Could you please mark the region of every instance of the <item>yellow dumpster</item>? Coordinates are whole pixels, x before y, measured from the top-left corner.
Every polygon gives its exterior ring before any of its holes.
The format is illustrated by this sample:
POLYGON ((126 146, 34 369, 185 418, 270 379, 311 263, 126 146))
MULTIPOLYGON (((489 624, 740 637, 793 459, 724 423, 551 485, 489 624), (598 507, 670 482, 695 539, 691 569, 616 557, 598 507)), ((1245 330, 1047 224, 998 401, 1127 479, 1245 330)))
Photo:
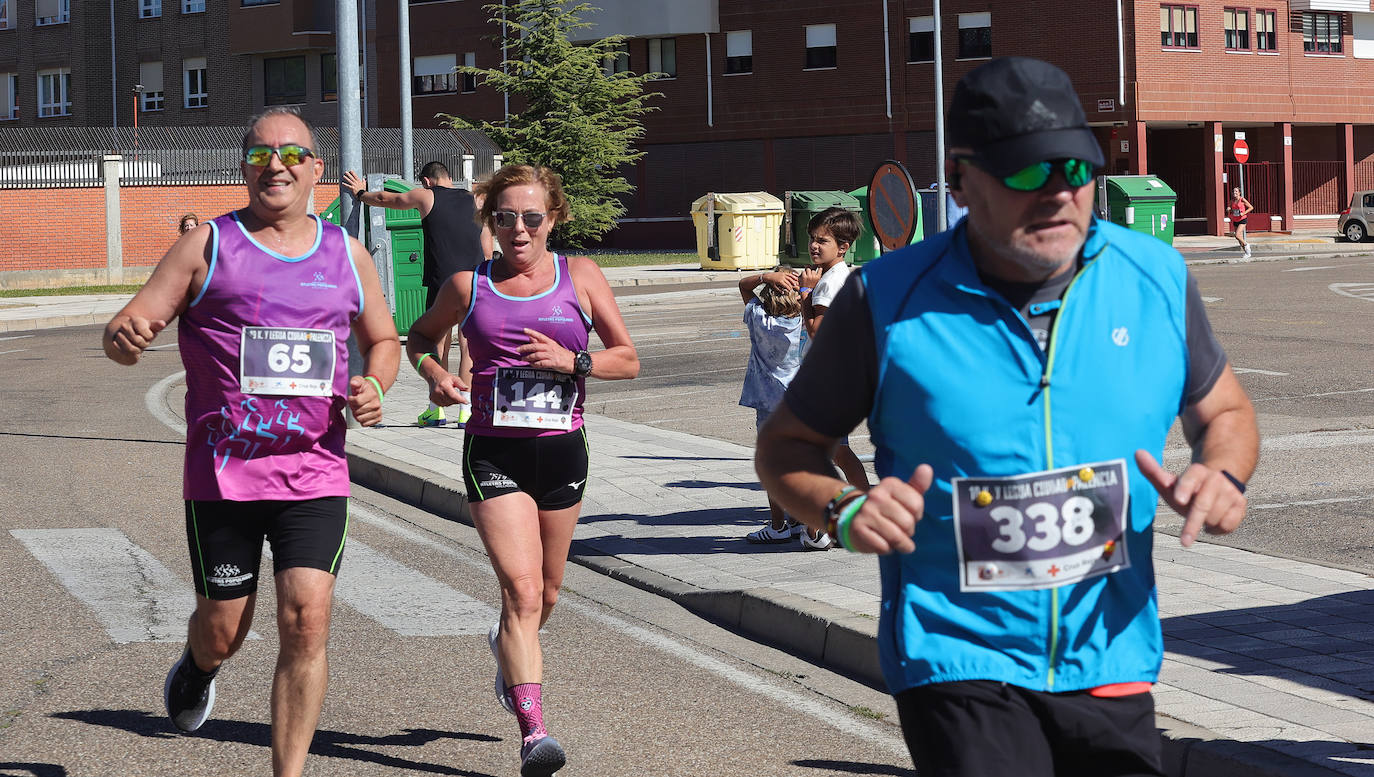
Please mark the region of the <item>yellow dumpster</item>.
POLYGON ((781 199, 765 192, 744 193, 709 193, 693 202, 692 215, 696 229, 698 253, 702 269, 765 269, 776 266, 779 234, 784 211, 781 199))

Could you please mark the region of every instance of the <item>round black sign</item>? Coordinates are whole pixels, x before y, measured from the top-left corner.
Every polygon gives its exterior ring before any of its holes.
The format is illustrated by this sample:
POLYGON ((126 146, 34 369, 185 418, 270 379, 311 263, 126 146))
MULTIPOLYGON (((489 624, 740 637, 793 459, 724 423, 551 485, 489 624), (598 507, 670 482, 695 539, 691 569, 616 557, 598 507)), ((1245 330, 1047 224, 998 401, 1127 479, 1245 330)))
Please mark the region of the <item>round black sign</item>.
POLYGON ((889 160, 880 164, 873 174, 868 189, 868 210, 875 233, 884 251, 896 250, 909 244, 915 232, 918 222, 919 204, 912 179, 905 167, 899 161, 889 160))

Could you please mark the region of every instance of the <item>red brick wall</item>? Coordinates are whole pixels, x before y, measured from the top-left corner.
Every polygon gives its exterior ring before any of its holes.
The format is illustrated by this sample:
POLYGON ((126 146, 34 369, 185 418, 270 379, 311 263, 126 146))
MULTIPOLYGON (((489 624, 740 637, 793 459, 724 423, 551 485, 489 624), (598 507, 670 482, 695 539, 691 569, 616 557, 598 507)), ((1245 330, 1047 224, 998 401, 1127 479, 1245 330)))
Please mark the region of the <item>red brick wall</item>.
MULTIPOLYGON (((103 188, 65 188, 51 189, 0 190, 0 212, 25 215, 0 220, 0 272, 99 269, 107 267, 104 192, 103 188)), ((120 190, 123 265, 127 268, 152 267, 177 237, 177 226, 182 215, 193 211, 204 221, 245 205, 245 192, 242 185, 199 186, 125 187, 120 190)), ((324 211, 339 193, 335 185, 320 185, 314 191, 316 213, 324 211)))

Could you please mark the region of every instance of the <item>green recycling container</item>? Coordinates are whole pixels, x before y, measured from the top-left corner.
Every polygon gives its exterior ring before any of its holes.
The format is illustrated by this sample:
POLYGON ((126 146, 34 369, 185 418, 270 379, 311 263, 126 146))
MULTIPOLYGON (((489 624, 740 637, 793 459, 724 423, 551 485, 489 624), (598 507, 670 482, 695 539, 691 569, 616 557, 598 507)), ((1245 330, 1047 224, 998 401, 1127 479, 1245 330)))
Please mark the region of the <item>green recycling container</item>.
POLYGON ((1108 220, 1131 230, 1153 235, 1172 246, 1174 235, 1174 218, 1177 195, 1171 187, 1156 176, 1148 175, 1110 176, 1106 178, 1106 192, 1108 220))
MULTIPOLYGON (((399 210, 395 209, 385 209, 385 224, 390 236, 394 311, 393 316, 398 333, 406 334, 411 324, 425 312, 426 290, 423 284, 424 240, 421 215, 418 209, 399 210)), ((400 193, 411 190, 416 185, 397 179, 386 179, 382 187, 384 191, 400 193)))
MULTIPOLYGON (((808 223, 814 216, 832 207, 838 207, 861 214, 860 202, 844 191, 794 191, 785 193, 783 199, 784 215, 778 255, 780 263, 796 267, 806 267, 811 265, 808 248, 809 240, 808 223)), ((854 263, 856 245, 852 245, 844 258, 847 263, 854 263)), ((861 224, 864 218, 860 215, 861 224)))

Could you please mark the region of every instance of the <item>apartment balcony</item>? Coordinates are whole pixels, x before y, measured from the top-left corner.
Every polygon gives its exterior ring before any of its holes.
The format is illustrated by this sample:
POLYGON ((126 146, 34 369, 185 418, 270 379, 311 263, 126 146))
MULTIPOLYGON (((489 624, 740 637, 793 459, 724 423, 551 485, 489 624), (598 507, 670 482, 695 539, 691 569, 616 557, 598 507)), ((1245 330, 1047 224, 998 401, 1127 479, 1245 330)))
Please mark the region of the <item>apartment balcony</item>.
POLYGON ((281 0, 277 2, 262 0, 229 2, 229 49, 234 54, 257 54, 318 49, 334 50, 335 0, 281 0))
POLYGON ((594 4, 601 9, 586 16, 584 20, 591 23, 593 27, 574 31, 574 42, 586 42, 617 34, 632 37, 669 37, 681 35, 719 32, 719 0, 599 0, 594 4))
POLYGON ((1332 12, 1345 12, 1366 13, 1371 12, 1371 0, 1290 0, 1289 5, 1291 11, 1332 12))

